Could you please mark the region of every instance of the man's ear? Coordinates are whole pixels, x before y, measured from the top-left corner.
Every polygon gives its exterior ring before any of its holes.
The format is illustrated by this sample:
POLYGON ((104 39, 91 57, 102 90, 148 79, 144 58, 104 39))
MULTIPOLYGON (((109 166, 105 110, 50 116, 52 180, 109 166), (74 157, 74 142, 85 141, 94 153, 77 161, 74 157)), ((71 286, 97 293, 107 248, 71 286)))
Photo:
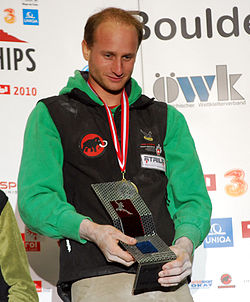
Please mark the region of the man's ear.
POLYGON ((84 39, 82 42, 82 51, 84 59, 87 61, 89 60, 90 50, 88 47, 87 43, 84 39))

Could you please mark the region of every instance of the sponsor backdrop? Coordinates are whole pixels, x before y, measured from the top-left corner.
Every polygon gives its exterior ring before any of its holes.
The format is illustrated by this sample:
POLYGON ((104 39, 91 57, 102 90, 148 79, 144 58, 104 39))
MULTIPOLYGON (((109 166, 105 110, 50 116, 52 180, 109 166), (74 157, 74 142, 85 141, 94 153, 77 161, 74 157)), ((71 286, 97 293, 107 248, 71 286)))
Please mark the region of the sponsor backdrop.
POLYGON ((17 178, 22 148, 23 134, 27 118, 32 109, 40 98, 57 94, 74 70, 86 68, 87 63, 83 59, 81 52, 81 43, 84 25, 88 16, 104 7, 116 6, 131 10, 145 24, 144 39, 138 55, 134 75, 143 88, 144 93, 174 106, 183 113, 187 120, 203 166, 205 180, 213 203, 213 211, 210 232, 204 242, 195 252, 192 280, 190 286, 194 301, 204 302, 213 300, 245 301, 250 285, 250 229, 249 180, 250 168, 249 157, 250 135, 246 134, 249 128, 250 100, 249 84, 250 80, 249 57, 250 14, 248 1, 238 0, 177 1, 169 0, 86 1, 48 0, 1 0, 0 7, 0 124, 1 130, 0 187, 8 196, 16 214, 29 260, 31 273, 39 294, 40 301, 59 301, 55 288, 58 275, 58 242, 29 231, 23 224, 17 211, 17 178))

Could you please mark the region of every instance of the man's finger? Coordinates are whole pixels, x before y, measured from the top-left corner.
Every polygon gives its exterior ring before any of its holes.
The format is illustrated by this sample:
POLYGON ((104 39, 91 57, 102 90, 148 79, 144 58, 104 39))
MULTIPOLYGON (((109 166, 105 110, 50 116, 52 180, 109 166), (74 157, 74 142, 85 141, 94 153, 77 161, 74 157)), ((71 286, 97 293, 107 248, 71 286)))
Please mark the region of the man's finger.
POLYGON ((175 276, 171 276, 160 278, 159 277, 158 281, 162 286, 175 286, 173 285, 178 284, 185 278, 189 275, 191 271, 188 270, 184 272, 180 275, 175 276))
POLYGON ((135 245, 137 241, 135 238, 131 237, 126 235, 121 232, 120 233, 119 237, 118 239, 122 242, 129 245, 135 245))
POLYGON ((111 257, 115 258, 116 257, 117 257, 124 260, 124 261, 129 262, 133 262, 135 261, 132 255, 130 254, 126 251, 125 251, 117 245, 118 246, 115 246, 114 250, 111 251, 113 252, 110 252, 111 257))
POLYGON ((134 261, 126 261, 118 257, 115 257, 112 261, 112 262, 116 262, 124 265, 125 266, 129 267, 130 266, 134 264, 136 262, 134 261))

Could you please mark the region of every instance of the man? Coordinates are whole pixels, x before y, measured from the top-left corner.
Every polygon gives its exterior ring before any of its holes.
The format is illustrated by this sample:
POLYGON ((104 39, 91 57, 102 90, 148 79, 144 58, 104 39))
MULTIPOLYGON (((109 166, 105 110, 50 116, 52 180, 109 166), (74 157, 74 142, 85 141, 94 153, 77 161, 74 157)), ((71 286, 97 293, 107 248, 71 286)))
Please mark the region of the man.
POLYGON ((19 229, 11 206, 6 195, 0 189, 0 302, 38 302, 38 297, 34 283, 32 280, 30 275, 27 257, 19 229))
POLYGON ((89 62, 89 72, 75 72, 75 76, 69 79, 67 86, 61 91, 59 96, 46 99, 39 102, 29 117, 24 140, 24 146, 19 178, 19 208, 21 216, 28 227, 37 232, 55 238, 61 238, 59 290, 62 296, 72 284, 72 301, 109 301, 110 299, 120 301, 171 301, 192 301, 187 284, 182 285, 185 278, 191 274, 191 259, 194 249, 201 244, 209 230, 211 210, 211 204, 207 193, 201 168, 193 141, 183 116, 172 107, 152 100, 141 94, 141 89, 131 76, 136 58, 136 54, 142 39, 142 25, 127 12, 119 9, 108 8, 90 17, 87 22, 82 46, 84 58, 89 62), (112 221, 92 189, 90 184, 119 181, 124 176, 137 186, 140 194, 152 213, 159 236, 169 245, 176 255, 177 259, 162 266, 158 281, 163 290, 135 296, 131 295, 132 284, 136 267, 134 258, 119 246, 120 241, 130 245, 136 244, 136 239, 128 236, 111 226, 112 221), (148 156, 156 160, 151 163, 144 159, 148 156), (129 102, 129 113, 125 110, 129 102), (129 123, 126 122, 129 114, 129 123))

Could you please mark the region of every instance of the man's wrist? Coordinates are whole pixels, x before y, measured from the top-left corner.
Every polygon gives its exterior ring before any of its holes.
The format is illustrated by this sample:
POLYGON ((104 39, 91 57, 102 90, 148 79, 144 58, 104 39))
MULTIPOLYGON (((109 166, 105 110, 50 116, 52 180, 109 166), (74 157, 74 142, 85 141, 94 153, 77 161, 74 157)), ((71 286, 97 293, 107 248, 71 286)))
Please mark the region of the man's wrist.
POLYGON ((80 238, 93 242, 95 238, 95 229, 97 225, 97 224, 88 219, 83 219, 80 225, 79 232, 80 238))
POLYGON ((194 247, 193 242, 187 237, 181 237, 179 238, 175 241, 175 245, 180 247, 186 250, 190 256, 191 257, 193 253, 194 247))

